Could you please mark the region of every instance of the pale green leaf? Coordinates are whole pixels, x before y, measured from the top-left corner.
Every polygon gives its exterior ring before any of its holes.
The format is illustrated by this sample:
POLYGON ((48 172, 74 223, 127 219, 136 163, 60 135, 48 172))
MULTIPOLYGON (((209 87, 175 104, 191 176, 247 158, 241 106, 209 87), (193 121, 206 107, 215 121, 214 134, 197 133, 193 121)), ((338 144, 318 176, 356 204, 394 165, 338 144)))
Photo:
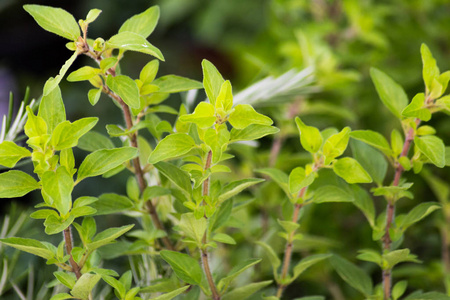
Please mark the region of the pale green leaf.
POLYGON ((16 170, 12 170, 0 174, 0 198, 10 198, 21 197, 34 190, 40 188, 40 184, 31 176, 21 171, 16 170))
POLYGON ((233 100, 232 89, 231 84, 229 80, 226 80, 222 85, 218 96, 216 100, 215 106, 216 110, 221 109, 225 112, 231 109, 233 104, 233 100))
POLYGON ((313 201, 316 203, 337 202, 353 202, 354 200, 353 195, 348 192, 345 190, 336 186, 330 185, 326 185, 319 187, 314 193, 313 201))
POLYGON ((116 239, 124 234, 130 230, 134 227, 134 224, 130 225, 126 225, 121 227, 112 228, 109 228, 97 234, 92 241, 93 242, 86 244, 86 248, 91 251, 103 246, 106 245, 113 243, 116 239))
POLYGON ((52 92, 47 95, 42 97, 39 107, 38 116, 44 119, 47 125, 48 130, 51 135, 56 126, 66 120, 65 108, 61 94, 60 88, 56 87, 52 92))
POLYGON ((26 148, 18 146, 14 142, 8 141, 3 141, 0 145, 0 165, 2 165, 8 168, 13 168, 20 159, 31 156, 31 153, 26 148))
POLYGON ((115 93, 120 96, 125 103, 132 108, 140 108, 139 90, 136 82, 129 77, 124 75, 114 76, 108 75, 106 82, 109 88, 115 93))
POLYGON ((51 139, 51 144, 55 150, 60 150, 74 147, 78 144, 78 140, 85 134, 95 126, 98 121, 98 117, 89 117, 80 119, 72 123, 68 121, 65 121, 57 125, 53 132, 51 139))
POLYGON ((289 176, 289 190, 291 194, 297 194, 301 189, 306 187, 312 184, 315 178, 315 177, 314 173, 311 173, 307 175, 306 176, 305 169, 301 167, 297 167, 292 170, 289 176))
POLYGON ((279 129, 275 127, 266 125, 255 124, 251 124, 253 125, 248 126, 244 129, 240 130, 233 128, 231 129, 230 136, 230 143, 232 143, 240 141, 247 141, 259 139, 267 135, 279 133, 279 129))
POLYGON ((163 93, 175 93, 197 89, 202 89, 203 87, 202 83, 198 81, 183 77, 174 75, 167 75, 158 78, 151 83, 159 87, 158 92, 163 93))
POLYGON ((241 287, 237 288, 226 294, 220 299, 224 300, 235 300, 237 299, 244 300, 265 287, 271 284, 273 280, 268 280, 270 281, 265 281, 254 283, 247 284, 241 287))
POLYGON ((225 186, 222 189, 218 198, 219 203, 221 203, 230 198, 238 194, 245 189, 256 184, 260 183, 264 181, 264 179, 252 178, 247 178, 249 179, 245 179, 234 181, 229 183, 225 186))
POLYGON ((119 33, 124 32, 132 32, 140 35, 146 38, 153 32, 158 22, 160 14, 160 10, 158 6, 152 6, 143 12, 135 15, 130 18, 123 23, 119 30, 119 33))
POLYGON ((166 250, 160 251, 161 258, 165 260, 172 268, 175 273, 179 278, 187 283, 195 285, 199 285, 202 280, 202 276, 203 272, 197 260, 193 258, 186 254, 178 252, 166 250))
POLYGON ((0 239, 0 242, 4 244, 20 250, 29 253, 36 255, 48 260, 52 259, 54 257, 54 253, 50 250, 42 243, 39 241, 32 239, 24 238, 12 237, 10 238, 0 239))
POLYGON ((85 20, 87 24, 94 22, 98 17, 101 13, 102 11, 99 9, 91 9, 88 13, 85 20))
POLYGON ((345 157, 338 160, 333 164, 333 169, 336 174, 337 175, 342 178, 350 184, 355 183, 368 183, 372 182, 372 178, 364 169, 355 159, 349 157, 345 157))
POLYGON ((210 102, 214 107, 217 98, 220 92, 221 87, 225 80, 224 80, 222 76, 217 69, 212 63, 205 59, 202 61, 203 79, 203 85, 208 98, 210 102))
POLYGON ((212 239, 213 240, 221 243, 235 245, 236 243, 236 241, 230 236, 224 233, 218 233, 214 235, 212 239))
POLYGON ((198 245, 201 246, 202 240, 207 228, 207 222, 205 218, 197 219, 194 215, 193 213, 186 213, 181 216, 180 222, 178 225, 182 232, 183 231, 186 236, 192 239, 197 242, 198 245))
POLYGON ((340 277, 350 285, 362 293, 366 296, 372 295, 373 286, 372 281, 365 271, 355 265, 347 260, 336 255, 333 255, 330 259, 331 263, 340 277))
POLYGON ((196 147, 195 141, 189 135, 182 133, 175 133, 168 136, 161 140, 153 151, 150 155, 148 161, 150 164, 154 164, 160 161, 177 157, 183 155, 187 153, 191 150, 196 147))
POLYGON ((371 68, 370 73, 372 80, 373 81, 379 96, 385 106, 399 119, 401 119, 401 113, 408 104, 408 98, 403 88, 387 75, 381 71, 375 68, 371 68))
POLYGON ((107 215, 116 213, 120 213, 126 211, 130 209, 134 206, 133 202, 127 197, 111 193, 107 193, 99 196, 98 200, 90 206, 96 210, 95 215, 107 215))
POLYGON ((47 171, 43 174, 41 179, 42 185, 42 194, 44 198, 47 203, 53 206, 58 210, 61 215, 66 215, 72 207, 72 199, 71 195, 74 185, 72 176, 65 167, 61 166, 57 168, 56 172, 52 171, 47 171))
POLYGON ((305 125, 302 120, 298 117, 296 117, 295 120, 298 129, 300 134, 300 141, 303 148, 307 151, 311 153, 315 153, 319 150, 322 145, 323 140, 322 136, 317 128, 310 126, 305 125))
POLYGON ((378 185, 382 185, 387 172, 388 164, 383 154, 382 154, 377 150, 365 143, 361 141, 357 140, 353 140, 350 144, 352 150, 353 156, 369 174, 378 185))
POLYGON ((405 117, 410 117, 417 118, 423 121, 429 121, 431 118, 431 114, 430 110, 424 107, 425 99, 425 94, 423 93, 419 93, 414 96, 414 97, 409 105, 402 111, 402 115, 405 117))
POLYGON ((70 82, 85 81, 90 79, 101 73, 102 73, 101 69, 95 68, 88 66, 84 66, 74 71, 68 75, 67 80, 68 81, 70 82))
POLYGON ((350 134, 349 136, 350 132, 351 131, 349 127, 345 127, 342 131, 329 137, 325 142, 324 146, 323 147, 323 154, 328 158, 335 158, 343 154, 347 147, 349 140, 350 134))
POLYGON ((78 171, 78 176, 77 180, 78 182, 88 177, 92 177, 104 174, 108 171, 113 169, 132 159, 138 155, 138 149, 131 147, 121 147, 123 148, 108 149, 104 149, 95 151, 88 155, 81 164, 78 171))
POLYGON ((179 188, 183 191, 189 196, 192 191, 191 181, 189 175, 175 166, 169 163, 164 162, 160 162, 154 165, 156 169, 166 177, 179 188))
POLYGON ((359 130, 355 131, 351 131, 350 136, 355 139, 362 141, 369 145, 378 149, 388 156, 392 154, 392 151, 388 142, 384 136, 377 132, 370 130, 359 130))
POLYGON ((24 9, 29 13, 42 28, 48 31, 68 39, 72 41, 76 40, 80 35, 80 30, 78 25, 75 19, 71 14, 66 11, 62 9, 48 6, 38 5, 33 5, 24 5, 24 9))
POLYGON ((83 300, 88 300, 89 297, 91 292, 97 283, 101 278, 101 276, 96 274, 86 273, 79 278, 75 284, 75 285, 71 291, 72 295, 83 300))
POLYGON ((90 89, 88 93, 88 99, 91 105, 93 106, 98 102, 100 98, 102 93, 102 89, 90 89))
POLYGON ((431 52, 427 46, 426 44, 422 44, 421 47, 421 54, 423 66, 423 77, 427 92, 431 92, 434 79, 435 79, 440 75, 440 71, 437 65, 436 61, 433 57, 431 52))
POLYGON ((206 128, 210 127, 215 123, 216 119, 214 106, 212 104, 204 102, 200 102, 197 106, 192 114, 179 116, 180 121, 185 122, 193 123, 197 124, 200 128, 206 128))
POLYGON ((59 84, 64 76, 79 54, 78 52, 74 52, 72 55, 65 63, 61 68, 58 75, 54 78, 52 77, 48 79, 44 86, 43 92, 43 96, 46 96, 50 94, 59 84))
POLYGON ((163 61, 165 60, 160 50, 148 42, 145 37, 139 34, 132 32, 127 31, 123 31, 111 37, 106 43, 107 48, 115 48, 125 50, 135 51, 140 52, 151 55, 163 61))
POLYGON ((273 121, 268 117, 264 115, 257 113, 251 105, 247 104, 238 104, 234 109, 234 111, 229 115, 228 120, 233 127, 237 129, 244 129, 249 126, 253 124, 266 125, 272 125, 273 121))
POLYGON ((419 148, 420 152, 424 155, 435 165, 440 168, 443 168, 445 165, 445 146, 443 142, 439 137, 432 135, 416 137, 415 136, 414 141, 415 145, 419 148))
POLYGON ((70 289, 72 289, 74 286, 76 282, 76 279, 75 274, 71 273, 71 274, 62 271, 58 271, 53 273, 53 274, 57 279, 58 281, 70 289))
POLYGON ((98 150, 105 149, 111 149, 115 148, 113 143, 109 138, 102 134, 94 131, 89 131, 91 132, 88 132, 79 139, 78 145, 77 147, 83 150, 91 152, 98 150))

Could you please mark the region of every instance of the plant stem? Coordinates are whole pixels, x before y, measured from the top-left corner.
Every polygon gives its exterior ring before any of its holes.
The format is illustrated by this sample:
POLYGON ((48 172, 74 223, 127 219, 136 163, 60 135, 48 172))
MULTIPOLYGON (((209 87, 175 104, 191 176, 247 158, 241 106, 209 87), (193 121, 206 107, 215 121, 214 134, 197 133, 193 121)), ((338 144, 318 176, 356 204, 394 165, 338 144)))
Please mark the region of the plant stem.
MULTIPOLYGON (((201 248, 201 253, 202 263, 206 277, 212 293, 212 300, 220 300, 221 298, 218 292, 213 279, 209 264, 208 256, 207 247, 201 248)), ((203 183, 202 196, 209 196, 209 185, 210 177, 208 177, 203 183)), ((205 171, 209 169, 211 165, 212 155, 212 151, 208 151, 207 157, 204 169, 205 171)), ((207 230, 202 239, 202 244, 205 245, 207 244, 207 230)), ((205 204, 204 202, 203 200, 203 204, 205 204)))
MULTIPOLYGON (((165 247, 170 250, 175 250, 175 248, 167 236, 168 236, 168 233, 160 219, 156 211, 156 207, 152 204, 151 199, 146 202, 146 206, 152 220, 152 221, 156 228, 165 232, 166 232, 166 236, 162 237, 161 239, 165 247)), ((121 97, 116 94, 106 87, 104 87, 103 90, 106 94, 116 101, 122 108, 123 113, 126 125, 129 131, 133 126, 133 122, 131 112, 129 106, 123 101, 121 97)), ((132 160, 135 172, 136 179, 137 179, 141 194, 143 193, 147 185, 141 166, 139 156, 138 156, 132 160)), ((135 133, 130 134, 130 143, 132 147, 138 148, 137 137, 137 132, 133 132, 135 133)))
MULTIPOLYGON (((292 254, 293 250, 293 239, 296 231, 292 231, 289 235, 288 237, 288 241, 286 245, 281 276, 281 280, 283 280, 287 277, 291 261, 292 254)), ((292 222, 297 223, 300 211, 303 206, 303 204, 296 204, 295 207, 292 219, 292 222)), ((283 284, 279 284, 276 296, 280 299, 283 293, 283 292, 286 287, 287 286, 283 284)), ((306 193, 307 187, 305 187, 301 189, 299 193, 298 198, 300 198, 304 197, 305 193, 306 193)))
POLYGON ((72 240, 71 225, 64 230, 64 236, 66 252, 70 256, 69 261, 72 267, 72 272, 75 273, 77 279, 81 278, 81 273, 79 265, 74 261, 72 254, 73 244, 72 240))
MULTIPOLYGON (((389 231, 395 219, 395 199, 389 199, 386 209, 386 216, 385 233, 382 239, 383 243, 383 251, 390 251, 392 242, 389 231)), ((392 269, 387 269, 382 271, 382 276, 384 295, 384 299, 386 300, 390 299, 391 295, 392 273, 392 269)), ((410 128, 406 135, 405 140, 400 157, 407 156, 414 138, 415 133, 413 128, 410 128)), ((394 180, 393 181, 392 186, 398 186, 400 182, 401 177, 404 171, 404 169, 399 162, 395 168, 394 180)), ((416 118, 415 121, 417 127, 420 123, 420 119, 416 118)))

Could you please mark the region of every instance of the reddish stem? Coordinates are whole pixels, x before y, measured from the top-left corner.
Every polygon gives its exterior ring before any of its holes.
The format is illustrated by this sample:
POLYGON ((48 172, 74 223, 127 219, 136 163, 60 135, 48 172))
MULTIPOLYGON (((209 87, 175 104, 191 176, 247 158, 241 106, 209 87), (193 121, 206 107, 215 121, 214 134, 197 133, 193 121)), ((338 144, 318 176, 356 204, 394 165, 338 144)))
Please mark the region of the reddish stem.
POLYGON ((81 270, 79 266, 75 261, 73 258, 72 254, 73 244, 72 239, 71 226, 70 226, 65 229, 63 233, 64 235, 65 244, 66 252, 70 256, 69 261, 71 265, 72 269, 72 271, 76 276, 78 280, 81 276, 81 270))

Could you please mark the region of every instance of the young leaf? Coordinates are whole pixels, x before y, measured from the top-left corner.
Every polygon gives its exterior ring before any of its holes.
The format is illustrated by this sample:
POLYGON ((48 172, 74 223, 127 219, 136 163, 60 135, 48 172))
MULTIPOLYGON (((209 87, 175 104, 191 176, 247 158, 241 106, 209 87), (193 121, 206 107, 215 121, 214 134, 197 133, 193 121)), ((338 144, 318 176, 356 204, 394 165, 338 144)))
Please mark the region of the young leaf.
POLYGON ((78 52, 74 52, 72 55, 65 63, 61 68, 58 75, 54 78, 52 77, 48 79, 44 86, 43 93, 44 97, 50 94, 59 84, 66 73, 75 60, 79 54, 78 52))
POLYGON ((255 265, 261 261, 263 259, 249 259, 241 262, 236 265, 228 272, 226 277, 222 278, 219 282, 217 286, 219 290, 223 292, 227 290, 228 285, 238 276, 243 272, 249 268, 255 265))
POLYGON ((216 119, 214 106, 212 104, 204 102, 200 102, 197 106, 192 114, 180 116, 179 120, 183 122, 196 123, 201 129, 210 127, 215 123, 216 119))
POLYGON ((326 185, 319 187, 314 193, 313 201, 316 203, 337 202, 353 202, 354 198, 352 194, 348 193, 347 191, 336 186, 330 185, 326 185))
POLYGON ((215 106, 216 110, 221 109, 226 112, 227 111, 231 109, 233 104, 233 100, 232 89, 231 84, 229 80, 226 80, 222 85, 218 96, 216 100, 215 106))
POLYGON ((351 131, 350 136, 355 139, 362 141, 369 145, 378 149, 388 156, 391 155, 392 151, 388 142, 384 136, 377 132, 369 130, 359 130, 355 131, 351 131))
POLYGON ((71 195, 74 185, 72 176, 65 167, 61 166, 57 168, 56 172, 50 171, 45 172, 42 176, 42 194, 44 198, 47 203, 54 206, 58 210, 61 215, 66 215, 72 207, 72 199, 71 195))
POLYGON ((230 137, 230 133, 225 125, 221 125, 218 129, 208 128, 204 134, 203 138, 206 145, 210 146, 212 153, 212 163, 215 164, 220 161, 221 156, 223 151, 225 151, 229 141, 230 137))
POLYGON ((165 260, 172 268, 175 273, 179 278, 187 283, 194 285, 200 285, 202 278, 202 270, 198 262, 193 258, 186 254, 178 252, 166 250, 160 251, 161 258, 165 260))
POLYGON ((10 238, 0 239, 0 241, 4 244, 20 250, 26 252, 36 255, 48 260, 52 259, 54 257, 54 253, 50 250, 42 243, 39 241, 32 239, 12 237, 10 238))
POLYGON ((91 292, 97 283, 101 278, 101 276, 96 274, 86 273, 85 273, 77 280, 71 292, 73 296, 83 300, 88 299, 91 292))
POLYGON ((207 222, 205 218, 197 219, 194 215, 193 213, 184 213, 186 214, 182 214, 179 225, 178 225, 182 231, 183 231, 186 236, 197 242, 198 245, 201 246, 203 236, 206 231, 207 227, 207 222))
POLYGON ((174 75, 167 75, 158 78, 151 83, 159 87, 158 92, 163 93, 177 93, 197 89, 202 89, 203 87, 202 83, 198 81, 183 77, 174 75))
POLYGON ((24 9, 29 13, 42 28, 48 31, 68 39, 72 41, 76 40, 80 35, 80 30, 78 25, 75 19, 71 14, 66 11, 62 9, 48 6, 38 5, 24 5, 24 9))
POLYGON ((160 14, 160 10, 158 6, 152 6, 143 12, 135 15, 124 22, 120 28, 118 33, 127 32, 132 32, 140 35, 146 38, 153 32, 158 22, 160 14))
POLYGON ((183 155, 187 153, 191 150, 196 147, 195 141, 189 135, 181 133, 177 133, 169 135, 159 142, 155 149, 150 155, 148 161, 151 164, 155 164, 160 161, 164 160, 169 159, 183 155))
POLYGON ((365 143, 361 141, 357 140, 353 140, 350 144, 352 150, 353 156, 369 174, 378 185, 382 185, 387 172, 388 164, 383 154, 382 154, 377 150, 365 143))
POLYGON ((396 83, 393 79, 381 71, 375 68, 371 68, 370 73, 372 80, 373 81, 379 96, 385 106, 399 119, 401 119, 401 113, 408 104, 408 99, 406 94, 402 87, 396 83))
POLYGON ((366 272, 347 260, 336 255, 333 255, 330 259, 331 263, 340 277, 350 285, 361 292, 366 296, 372 295, 373 286, 372 281, 366 272))
POLYGON ((46 122, 42 117, 36 116, 34 114, 31 108, 27 107, 26 109, 28 118, 27 121, 24 126, 25 133, 28 137, 29 138, 38 137, 47 134, 47 126, 46 122))
POLYGON ((88 99, 91 105, 93 106, 98 102, 100 98, 102 93, 102 89, 90 89, 88 93, 88 99))
POLYGON ((66 120, 65 108, 61 94, 60 88, 56 87, 52 92, 47 95, 42 97, 41 102, 39 106, 39 110, 37 115, 42 118, 43 118, 47 125, 49 133, 51 134, 57 125, 61 123, 66 120))
POLYGON ((237 129, 244 129, 249 126, 253 124, 266 125, 272 125, 273 121, 268 117, 264 115, 257 113, 251 105, 247 104, 238 104, 234 109, 234 111, 229 115, 228 120, 233 127, 237 129))
POLYGON ((440 72, 435 59, 433 57, 431 52, 427 46, 426 44, 422 44, 420 49, 422 58, 423 68, 423 77, 426 88, 428 93, 432 91, 432 89, 433 81, 439 76, 440 72))
POLYGON ((383 254, 383 258, 387 265, 387 266, 384 267, 387 269, 391 269, 396 265, 402 262, 413 262, 420 263, 420 261, 418 260, 416 255, 410 254, 410 250, 408 249, 399 249, 383 254))
POLYGON ((95 236, 91 243, 88 243, 86 246, 87 249, 91 251, 108 244, 114 243, 116 239, 124 234, 134 227, 134 224, 130 225, 128 225, 120 227, 113 228, 109 228, 101 232, 95 236))
POLYGON ((355 183, 368 183, 372 182, 372 178, 370 176, 358 162, 354 159, 349 157, 345 157, 338 160, 333 164, 333 169, 336 174, 337 175, 342 178, 350 184, 355 183))
POLYGON ((140 73, 139 79, 142 83, 143 85, 147 84, 152 83, 155 78, 159 68, 159 61, 155 59, 148 63, 144 66, 140 73))
POLYGON ((225 80, 224 80, 222 76, 216 68, 212 63, 205 59, 202 61, 203 79, 203 85, 208 98, 211 104, 215 107, 215 103, 218 96, 220 92, 221 87, 225 80))
POLYGON ((3 141, 0 145, 0 165, 2 165, 8 168, 13 168, 20 159, 31 156, 31 153, 26 148, 18 146, 14 142, 8 141, 3 141))
POLYGON ((292 281, 294 281, 299 276, 307 269, 313 265, 319 262, 332 256, 331 254, 317 254, 315 255, 311 255, 303 259, 294 267, 293 272, 294 274, 291 280, 292 281))
POLYGON ((84 66, 79 69, 74 71, 68 75, 67 80, 67 81, 72 82, 82 81, 89 80, 99 74, 102 73, 102 69, 95 68, 88 66, 84 66))
POLYGON ((0 174, 0 198, 10 198, 21 197, 34 190, 40 188, 40 184, 31 176, 21 171, 16 170, 12 170, 0 174))
POLYGON ((409 117, 418 118, 423 121, 429 121, 431 118, 431 114, 430 110, 424 107, 425 99, 425 95, 424 93, 420 93, 415 95, 410 104, 402 111, 402 115, 405 117, 409 117))
POLYGON ((397 282, 394 286, 392 290, 392 296, 393 300, 397 300, 405 293, 408 283, 406 280, 402 280, 402 281, 397 282))
POLYGON ((310 126, 305 125, 302 120, 298 117, 296 117, 295 120, 298 129, 300 134, 300 141, 303 148, 307 151, 311 153, 315 153, 319 150, 322 145, 323 140, 322 136, 317 128, 310 126))
POLYGON ((57 125, 53 132, 51 140, 51 144, 55 150, 60 150, 74 147, 78 144, 78 140, 85 134, 95 126, 98 121, 98 117, 91 117, 87 118, 83 118, 71 123, 69 121, 65 121, 57 125))
POLYGON ((139 34, 127 31, 125 31, 117 34, 110 38, 106 43, 106 48, 115 48, 125 50, 135 51, 140 52, 151 55, 163 61, 165 60, 160 50, 148 42, 145 37, 139 34))
POLYGON ((249 187, 264 181, 264 179, 252 178, 247 178, 249 179, 244 179, 231 182, 224 186, 220 193, 220 195, 218 198, 219 203, 221 203, 230 198, 236 195, 245 189, 249 187))
POLYGON ((273 280, 269 280, 267 281, 259 282, 255 283, 251 283, 241 287, 237 288, 230 292, 224 295, 221 299, 224 300, 235 300, 237 299, 244 300, 246 299, 263 288, 271 284, 273 280))
POLYGON ((275 127, 266 125, 254 124, 248 126, 244 129, 240 130, 233 128, 231 129, 230 136, 230 142, 228 143, 232 143, 240 141, 247 141, 259 139, 267 135, 279 133, 279 129, 275 127))
POLYGON ((435 165, 440 168, 443 168, 445 165, 445 146, 443 142, 439 137, 432 135, 416 137, 415 136, 414 141, 415 145, 419 148, 420 152, 424 155, 435 165))
POLYGON ((308 186, 312 184, 315 178, 314 172, 306 176, 305 169, 301 167, 297 167, 292 170, 289 176, 289 190, 291 194, 296 194, 303 188, 308 186))
POLYGON ((108 75, 106 82, 109 88, 115 93, 120 96, 125 103, 132 108, 139 108, 140 106, 139 94, 139 90, 136 82, 129 77, 124 75, 114 76, 108 75))
POLYGON ((77 182, 78 182, 88 177, 92 177, 104 174, 108 171, 113 169, 130 160, 138 155, 138 149, 131 147, 121 147, 123 148, 108 149, 104 149, 93 152, 87 156, 81 164, 78 171, 78 175, 77 182))
POLYGON ((350 131, 351 131, 349 127, 345 127, 342 131, 329 137, 325 142, 324 146, 323 147, 323 151, 324 155, 328 158, 335 158, 343 154, 346 149, 348 144, 350 131))
POLYGON ((91 9, 88 13, 85 20, 87 24, 94 22, 98 17, 101 13, 102 11, 98 9, 91 9))

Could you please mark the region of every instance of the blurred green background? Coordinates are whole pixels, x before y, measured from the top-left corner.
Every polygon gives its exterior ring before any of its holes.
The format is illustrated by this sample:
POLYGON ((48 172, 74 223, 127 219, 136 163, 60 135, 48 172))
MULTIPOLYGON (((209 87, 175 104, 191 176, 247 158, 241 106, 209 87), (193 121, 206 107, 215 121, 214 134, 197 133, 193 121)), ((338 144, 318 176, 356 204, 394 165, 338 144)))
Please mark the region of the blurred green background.
MULTIPOLYGON (((316 90, 288 98, 306 123, 320 128, 349 126, 353 129, 372 129, 388 135, 392 128, 400 129, 400 125, 381 104, 369 76, 369 67, 376 67, 387 73, 404 87, 409 97, 424 90, 421 74, 420 44, 426 42, 435 57, 442 72, 450 68, 450 2, 446 0, 187 0, 165 0, 153 1, 135 0, 33 1, 0 0, 0 103, 2 113, 7 106, 9 91, 13 91, 17 101, 22 98, 26 86, 30 86, 32 97, 38 98, 48 77, 54 76, 71 53, 64 46, 65 40, 42 30, 22 8, 23 4, 31 3, 63 7, 78 19, 84 18, 90 8, 100 8, 103 12, 97 21, 90 26, 88 34, 91 38, 102 37, 106 39, 113 35, 127 18, 153 5, 159 5, 161 9, 160 23, 148 40, 161 50, 167 61, 161 64, 159 75, 175 74, 201 80, 201 60, 205 58, 213 62, 225 77, 231 80, 235 93, 268 76, 278 76, 294 68, 298 70, 311 66, 315 68, 316 90)), ((315 247, 326 247, 353 259, 358 249, 378 247, 372 242, 370 229, 357 209, 350 205, 317 205, 308 212, 302 230, 317 238, 296 253, 300 257, 315 247)), ((424 261, 424 265, 409 265, 399 269, 395 278, 409 277, 411 288, 444 290, 440 268, 440 239, 437 227, 440 211, 409 230, 404 244, 424 261)), ((101 101, 100 105, 91 108, 87 100, 88 84, 63 81, 61 87, 70 121, 84 116, 101 115, 101 120, 95 130, 105 132, 103 125, 123 120, 120 113, 109 101, 101 101)), ((293 127, 293 118, 286 113, 290 104, 280 104, 274 100, 259 107, 276 120, 275 125, 285 129, 284 146, 275 164, 287 172, 305 160, 293 127)), ((269 228, 282 213, 283 206, 276 193, 264 194, 265 186, 261 192, 255 193, 256 201, 242 217, 251 225, 241 230, 243 246, 236 247, 238 253, 247 253, 252 235, 262 236, 259 220, 260 215, 270 215, 269 228)), ((303 282, 290 286, 285 293, 287 298, 314 293, 323 294, 335 299, 340 292, 358 299, 358 294, 346 285, 328 269, 313 271, 303 278, 303 282)), ((239 167, 240 172, 252 176, 252 168, 269 166, 269 153, 272 140, 264 139, 257 154, 251 149, 236 147, 235 152, 242 163, 239 167)), ((117 176, 111 181, 99 178, 84 184, 76 193, 96 196, 104 192, 124 193, 124 176, 117 176)), ((421 201, 436 201, 432 191, 421 177, 407 174, 407 179, 414 182, 415 199, 399 203, 398 211, 406 211, 421 201)), ((32 207, 37 201, 29 197, 25 199, 9 200, 3 199, 0 203, 0 220, 18 220, 21 211, 32 207)), ((150 58, 142 54, 128 53, 123 62, 122 72, 135 78, 150 58)), ((440 113, 431 122, 445 143, 450 144, 450 118, 440 113)), ((28 219, 17 235, 24 236, 43 234, 42 225, 28 219)), ((18 262, 15 273, 21 286, 25 286, 27 261, 18 262)), ((430 167, 432 173, 448 183, 449 171, 430 167)), ((376 283, 380 275, 371 264, 362 264, 373 276, 376 283)), ((272 277, 269 268, 261 267, 260 280, 272 277)), ((88 62, 88 58, 82 58, 77 61, 72 70, 88 62)), ((379 212, 384 206, 383 199, 374 199, 379 212)), ((179 106, 180 96, 174 96, 173 105, 179 106)), ((36 276, 36 288, 45 280, 36 276)), ((0 248, 0 255, 12 255, 13 251, 6 252, 0 248)), ((1 299, 16 299, 11 292, 1 299)), ((29 260, 35 259, 21 254, 29 260)), ((279 239, 281 249, 284 243, 279 239)))

